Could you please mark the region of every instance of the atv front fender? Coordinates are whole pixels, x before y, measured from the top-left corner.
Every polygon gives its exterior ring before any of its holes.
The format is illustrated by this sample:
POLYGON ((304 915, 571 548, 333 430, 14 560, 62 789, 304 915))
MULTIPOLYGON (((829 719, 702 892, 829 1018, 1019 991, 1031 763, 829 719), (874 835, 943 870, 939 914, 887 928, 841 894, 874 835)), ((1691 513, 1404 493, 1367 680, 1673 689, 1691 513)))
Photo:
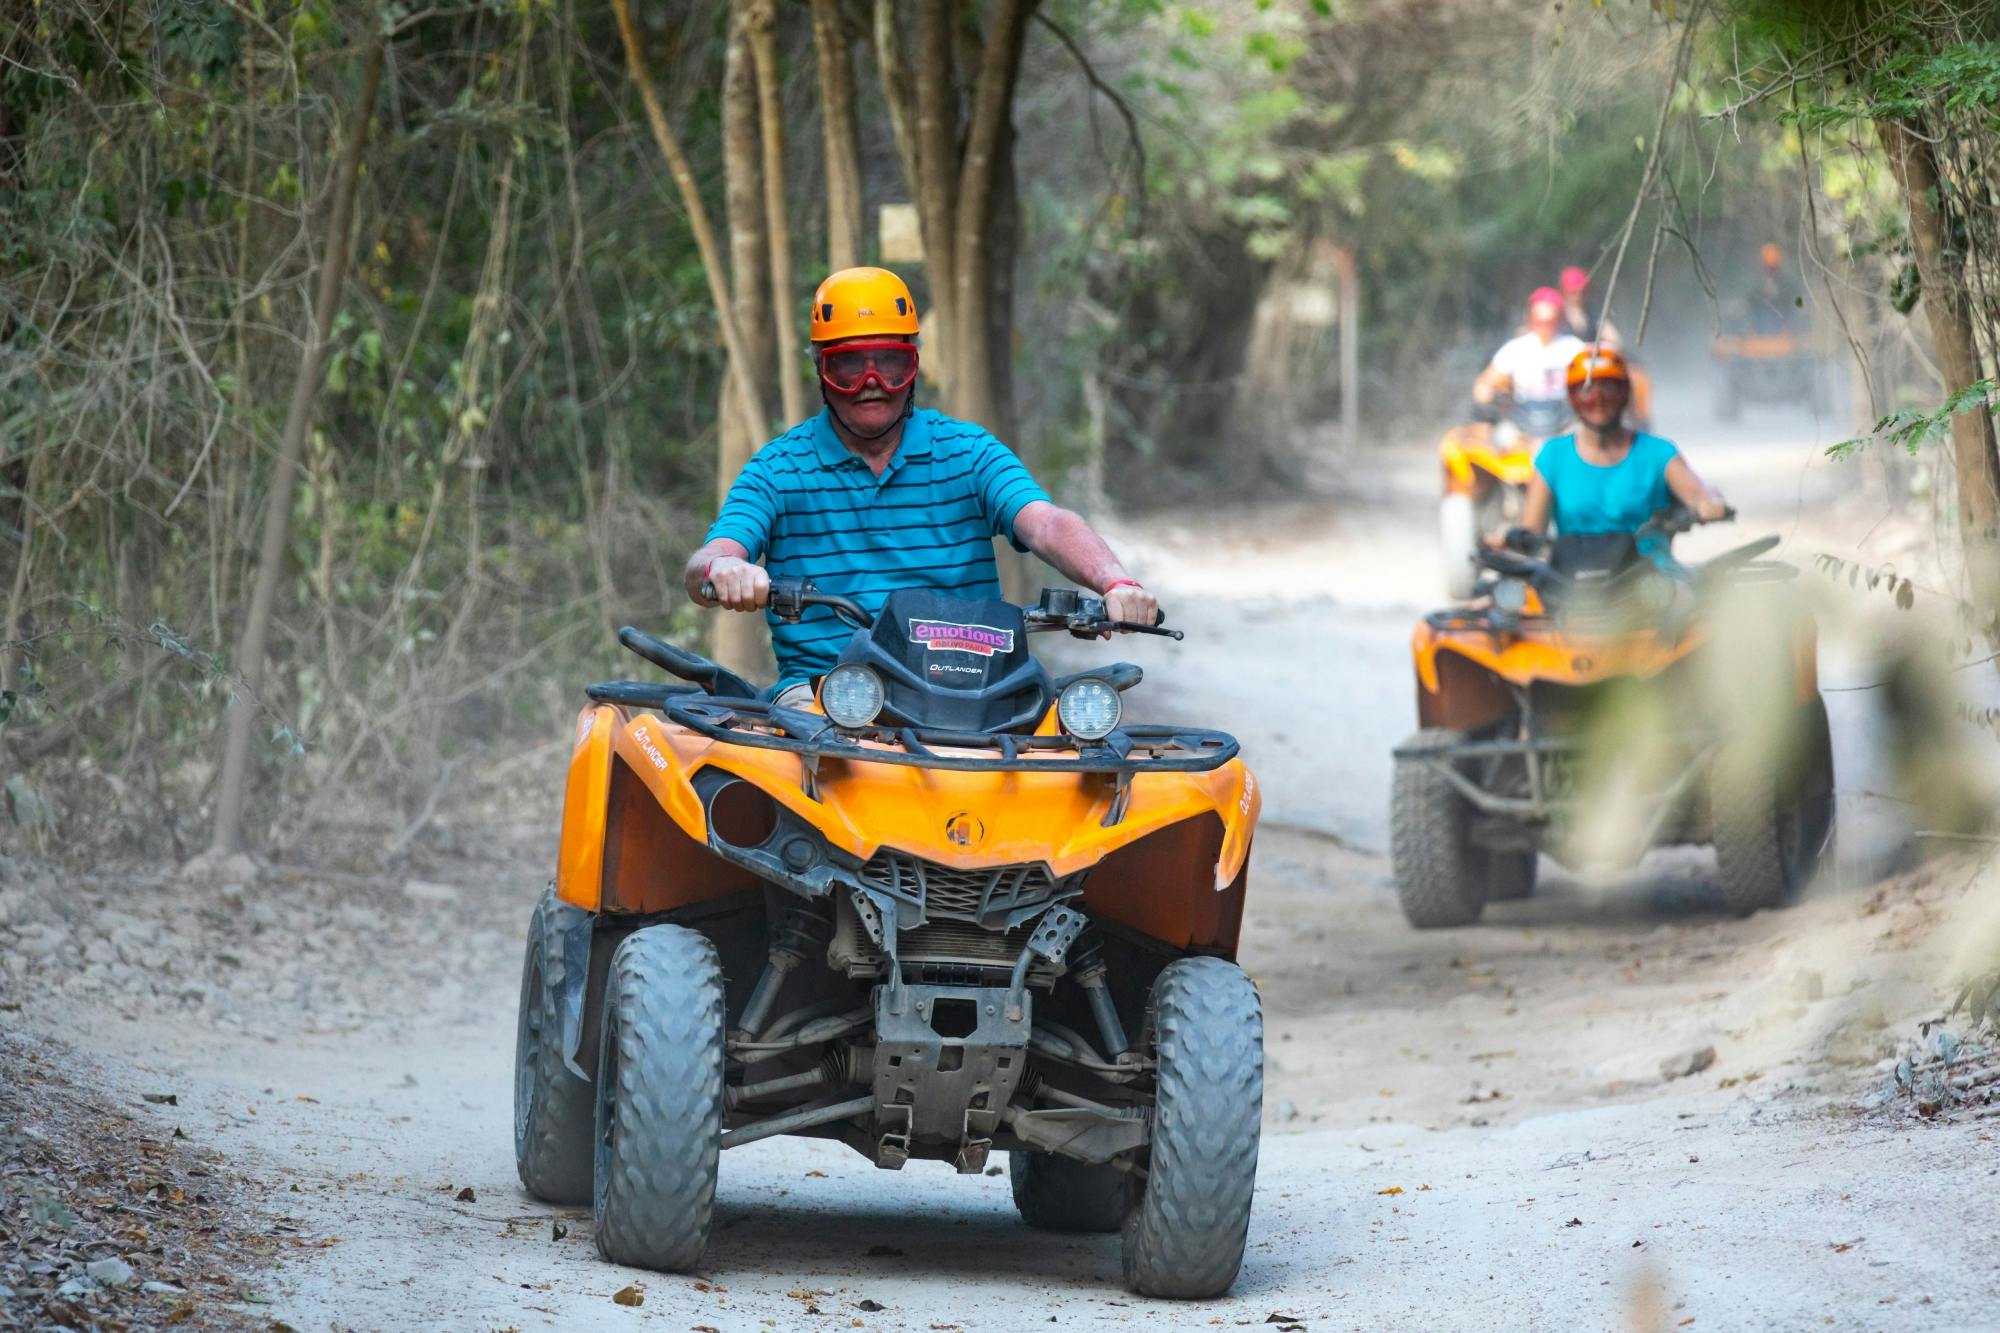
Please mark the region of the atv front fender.
POLYGON ((566 1067, 577 1077, 589 1081, 591 1076, 576 1059, 583 1037, 586 992, 590 968, 593 924, 592 914, 558 899, 545 922, 545 928, 557 936, 554 946, 562 956, 562 970, 556 1005, 560 1028, 560 1047, 566 1067))
MULTIPOLYGON (((1087 911, 1178 948, 1233 955, 1238 941, 1250 846, 1262 798, 1253 775, 1239 758, 1208 771, 1136 773, 1123 786, 1110 775, 932 770, 873 764, 828 764, 811 795, 797 754, 721 744, 611 705, 596 705, 580 716, 565 799, 556 896, 586 916, 607 914, 590 929, 578 929, 582 958, 613 923, 747 895, 790 877, 758 872, 749 856, 719 854, 714 837, 736 849, 763 848, 777 817, 774 807, 859 865, 886 847, 960 871, 1042 862, 1058 880, 1089 869, 1084 899, 1087 911), (705 775, 710 768, 733 779, 719 790, 705 775)), ((565 996, 564 1049, 572 1058, 591 1039, 588 990, 580 997, 565 996)), ((566 969, 587 988, 590 967, 566 969)))

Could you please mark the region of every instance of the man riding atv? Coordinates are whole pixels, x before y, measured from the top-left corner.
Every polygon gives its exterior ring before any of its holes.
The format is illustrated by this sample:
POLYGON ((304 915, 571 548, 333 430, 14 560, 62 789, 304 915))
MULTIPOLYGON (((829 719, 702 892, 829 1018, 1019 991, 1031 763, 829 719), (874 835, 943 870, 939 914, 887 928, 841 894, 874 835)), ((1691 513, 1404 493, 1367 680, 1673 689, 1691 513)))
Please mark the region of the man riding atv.
MULTIPOLYGON (((810 578, 823 593, 849 597, 874 615, 892 590, 921 588, 969 599, 1001 597, 991 538, 1002 535, 1103 597, 1107 619, 1152 625, 1158 610, 1155 598, 1129 575, 1099 535, 1076 513, 1054 505, 1013 452, 982 427, 913 405, 919 360, 917 305, 900 277, 881 268, 857 267, 834 273, 819 286, 810 311, 810 337, 825 406, 819 414, 777 437, 754 455, 733 484, 704 543, 690 558, 683 573, 687 593, 700 605, 746 612, 767 607, 772 577, 810 578)), ((792 624, 769 616, 780 675, 771 695, 782 706, 804 706, 813 700, 811 680, 827 672, 851 633, 828 608, 816 607, 792 624)))
POLYGON ((1528 311, 1529 331, 1507 342, 1475 382, 1473 420, 1450 429, 1439 443, 1444 485, 1440 505, 1440 537, 1447 595, 1460 599, 1470 594, 1477 577, 1475 558, 1482 536, 1519 519, 1524 486, 1531 474, 1534 445, 1561 428, 1568 420, 1562 377, 1568 363, 1584 344, 1561 331, 1562 296, 1551 288, 1541 288, 1531 296, 1528 311))
POLYGON ((1559 276, 1559 286, 1563 301, 1563 320, 1567 331, 1587 344, 1619 348, 1623 340, 1608 317, 1592 316, 1587 299, 1590 280, 1588 272, 1581 267, 1572 265, 1564 268, 1559 276))
POLYGON ((618 641, 679 681, 615 680, 587 685, 568 767, 556 875, 530 919, 517 1024, 514 1140, 522 1182, 538 1198, 591 1205, 598 1250, 612 1262, 680 1273, 699 1268, 713 1228, 720 1156, 780 1134, 841 1140, 887 1171, 924 1159, 981 1177, 991 1152, 1004 1152, 1021 1219, 1047 1231, 1118 1232, 1126 1284, 1147 1297, 1210 1298, 1226 1292, 1243 1262, 1255 1189, 1263 1083, 1262 1008, 1236 958, 1260 793, 1235 738, 1210 728, 1125 720, 1122 697, 1144 678, 1137 663, 1101 663, 1058 677, 1031 651, 1031 636, 1062 633, 1093 644, 1114 634, 1180 637, 1082 519, 1052 505, 1011 453, 982 428, 911 406, 917 363, 915 303, 893 274, 862 268, 833 275, 815 297, 811 324, 826 410, 768 445, 743 469, 686 580, 700 604, 770 612, 781 673, 775 699, 711 660, 628 625, 618 641), (1029 607, 1002 600, 990 541, 1004 534, 1103 595, 1052 587, 1029 607))
POLYGON ((1528 301, 1527 331, 1502 344, 1473 386, 1474 402, 1478 407, 1496 411, 1501 397, 1510 397, 1517 416, 1531 422, 1557 424, 1564 418, 1564 374, 1572 359, 1585 348, 1582 340, 1565 331, 1563 293, 1544 286, 1533 291, 1528 301))
POLYGON ((1761 273, 1756 290, 1726 306, 1723 332, 1712 341, 1712 353, 1717 363, 1715 413, 1720 420, 1735 421, 1745 406, 1800 402, 1818 413, 1827 405, 1831 395, 1828 370, 1813 351, 1810 320, 1804 312, 1802 296, 1783 275, 1784 251, 1775 244, 1764 244, 1760 254, 1761 273))

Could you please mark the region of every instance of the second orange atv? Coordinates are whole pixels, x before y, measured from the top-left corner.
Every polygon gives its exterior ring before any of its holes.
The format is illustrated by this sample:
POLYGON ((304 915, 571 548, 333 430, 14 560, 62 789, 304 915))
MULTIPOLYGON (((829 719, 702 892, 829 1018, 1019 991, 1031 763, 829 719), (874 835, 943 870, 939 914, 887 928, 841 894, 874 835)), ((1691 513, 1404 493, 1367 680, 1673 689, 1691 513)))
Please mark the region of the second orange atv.
POLYGON ((1470 596, 1478 579, 1477 552, 1484 536, 1520 519, 1526 488, 1533 475, 1535 453, 1545 438, 1563 429, 1568 420, 1567 410, 1529 410, 1519 406, 1498 414, 1498 420, 1466 422, 1448 431, 1440 442, 1443 489, 1440 505, 1440 551, 1444 568, 1446 595, 1457 600, 1470 596))
POLYGON ((1124 723, 1120 696, 1142 673, 1120 662, 1053 679, 1027 650, 1030 633, 1174 632, 1107 621, 1097 598, 1051 589, 1033 609, 913 590, 892 593, 877 613, 796 580, 773 579, 770 598, 781 619, 827 607, 855 630, 809 710, 775 706, 718 665, 628 627, 620 641, 689 685, 619 681, 589 686, 569 766, 556 880, 529 925, 517 1043, 514 1146, 523 1183, 544 1200, 593 1203, 598 1248, 610 1261, 676 1272, 695 1268, 707 1247, 720 1158, 730 1149, 780 1134, 838 1139, 889 1171, 923 1158, 978 1176, 995 1150, 1008 1152, 1015 1201, 1026 1223, 1055 1231, 1122 1232, 1125 1281, 1148 1296, 1213 1297, 1231 1286, 1244 1253, 1258 1153, 1263 1064, 1260 998, 1235 959, 1260 794, 1233 738, 1211 729, 1124 723))
POLYGON ((1760 559, 1778 539, 1753 542, 1690 570, 1645 554, 1695 522, 1686 510, 1658 514, 1634 536, 1560 538, 1544 552, 1485 548, 1483 603, 1427 615, 1413 635, 1420 730, 1395 752, 1391 842, 1394 878, 1403 913, 1418 928, 1457 926, 1477 921, 1487 901, 1528 896, 1541 852, 1587 868, 1631 864, 1651 845, 1713 844, 1724 899, 1739 914, 1784 904, 1814 874, 1831 839, 1833 817, 1833 763, 1826 713, 1816 685, 1816 632, 1811 618, 1758 599, 1746 610, 1739 599, 1796 574, 1790 567, 1760 559))

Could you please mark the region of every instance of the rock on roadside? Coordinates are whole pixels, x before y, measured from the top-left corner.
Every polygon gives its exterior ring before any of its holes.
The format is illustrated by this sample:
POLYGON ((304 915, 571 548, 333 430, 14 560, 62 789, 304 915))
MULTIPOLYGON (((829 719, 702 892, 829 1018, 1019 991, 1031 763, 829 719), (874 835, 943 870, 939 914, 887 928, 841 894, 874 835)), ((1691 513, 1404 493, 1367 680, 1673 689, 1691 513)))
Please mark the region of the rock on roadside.
POLYGON ((1713 1065, 1716 1060, 1716 1051, 1712 1045, 1705 1045, 1672 1055, 1660 1063, 1660 1073, 1663 1081, 1670 1081, 1700 1073, 1713 1065))

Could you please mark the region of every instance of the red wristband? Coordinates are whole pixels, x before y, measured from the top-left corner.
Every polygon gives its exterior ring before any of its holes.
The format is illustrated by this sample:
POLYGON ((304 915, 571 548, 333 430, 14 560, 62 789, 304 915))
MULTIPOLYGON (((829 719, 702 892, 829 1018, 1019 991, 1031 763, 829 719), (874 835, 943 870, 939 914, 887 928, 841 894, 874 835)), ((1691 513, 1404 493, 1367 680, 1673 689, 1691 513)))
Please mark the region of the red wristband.
POLYGON ((1143 590, 1143 586, 1136 580, 1128 577, 1114 580, 1104 587, 1101 591, 1101 595, 1107 595, 1112 591, 1120 587, 1129 586, 1143 590))

